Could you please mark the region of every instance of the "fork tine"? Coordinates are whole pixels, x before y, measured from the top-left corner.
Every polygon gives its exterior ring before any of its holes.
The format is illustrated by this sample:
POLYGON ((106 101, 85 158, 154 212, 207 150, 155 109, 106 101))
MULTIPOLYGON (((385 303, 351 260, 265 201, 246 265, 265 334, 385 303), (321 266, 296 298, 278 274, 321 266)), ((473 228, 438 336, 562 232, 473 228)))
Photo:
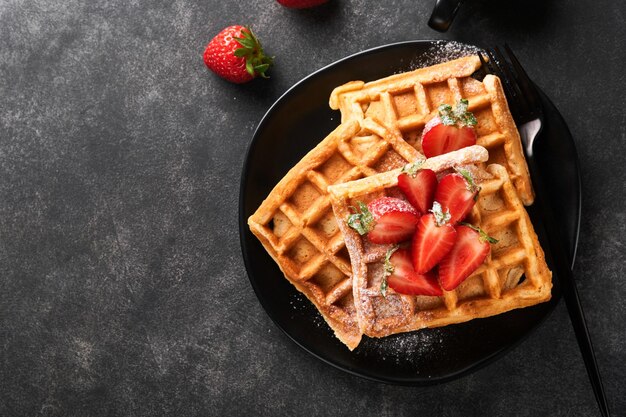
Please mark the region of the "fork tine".
POLYGON ((522 109, 521 104, 525 101, 518 91, 515 88, 515 81, 509 71, 499 62, 502 58, 501 54, 497 56, 498 52, 495 50, 488 50, 487 53, 489 58, 489 62, 493 63, 489 68, 495 68, 494 73, 499 76, 506 95, 508 100, 509 107, 516 120, 523 114, 525 114, 524 109, 522 109))
POLYGON ((497 69, 493 67, 488 56, 488 52, 488 51, 483 52, 487 55, 486 59, 482 52, 477 53, 481 62, 481 68, 483 68, 485 77, 488 74, 493 74, 497 73, 497 69))
POLYGON ((484 53, 479 51, 478 54, 479 59, 481 63, 481 74, 483 79, 486 75, 491 73, 491 69, 488 64, 487 62, 484 58, 483 54, 484 53))
POLYGON ((525 71, 509 46, 505 43, 504 47, 507 54, 511 62, 513 68, 517 76, 518 83, 520 89, 524 95, 530 102, 531 109, 540 106, 539 96, 535 86, 525 71))
POLYGON ((490 63, 488 59, 486 60, 483 54, 483 52, 479 52, 478 55, 481 62, 481 66, 485 69, 485 73, 487 74, 495 72, 494 71, 494 69, 490 63))
POLYGON ((528 114, 530 110, 526 96, 520 87, 514 74, 514 73, 498 47, 494 47, 494 52, 498 66, 501 68, 505 75, 505 84, 508 84, 513 93, 514 100, 519 107, 523 114, 528 114))

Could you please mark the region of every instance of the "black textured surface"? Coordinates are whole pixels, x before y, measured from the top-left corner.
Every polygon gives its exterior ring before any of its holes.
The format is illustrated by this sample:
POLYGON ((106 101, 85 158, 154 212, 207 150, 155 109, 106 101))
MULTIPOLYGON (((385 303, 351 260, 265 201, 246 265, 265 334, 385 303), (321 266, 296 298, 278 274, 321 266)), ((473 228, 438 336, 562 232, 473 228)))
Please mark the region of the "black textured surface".
POLYGON ((312 71, 349 54, 386 43, 412 39, 445 38, 483 45, 508 42, 569 123, 579 154, 583 178, 583 221, 575 271, 613 415, 625 415, 626 400, 620 389, 626 379, 626 286, 622 277, 626 254, 625 174, 626 119, 623 113, 626 11, 621 1, 514 1, 506 10, 498 0, 466 1, 449 32, 441 36, 426 26, 432 2, 381 2, 337 0, 314 10, 290 11, 269 0, 234 3, 210 1, 106 2, 0 0, 0 397, 0 415, 88 416, 121 415, 419 415, 468 416, 499 415, 534 416, 597 415, 597 410, 564 304, 530 337, 502 359, 461 380, 430 388, 407 388, 369 382, 340 372, 302 351, 274 326, 256 299, 243 268, 237 231, 237 198, 243 157, 253 130, 265 111, 287 88, 312 71), (221 28, 233 23, 250 23, 278 63, 270 79, 236 87, 206 72, 201 56, 205 45, 221 28))

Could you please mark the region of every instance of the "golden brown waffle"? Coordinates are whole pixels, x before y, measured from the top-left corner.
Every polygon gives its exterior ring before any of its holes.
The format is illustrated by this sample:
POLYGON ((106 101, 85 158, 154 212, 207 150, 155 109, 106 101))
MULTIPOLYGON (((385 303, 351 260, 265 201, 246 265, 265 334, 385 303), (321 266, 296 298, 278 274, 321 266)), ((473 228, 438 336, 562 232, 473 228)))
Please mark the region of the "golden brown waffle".
POLYGON ((490 157, 488 163, 496 163, 506 167, 522 201, 526 205, 532 204, 534 196, 528 171, 518 131, 510 114, 503 90, 499 78, 488 74, 481 83, 470 76, 479 69, 481 64, 477 54, 428 67, 395 75, 367 83, 360 81, 353 81, 336 88, 332 93, 330 99, 330 108, 341 110, 342 122, 370 117, 379 121, 390 130, 400 135, 409 143, 421 152, 421 134, 426 123, 437 114, 438 105, 445 103, 453 105, 463 97, 469 101, 469 109, 477 118, 477 144, 488 149, 490 157))
MULTIPOLYGON (((484 263, 454 291, 445 291, 442 297, 401 295, 390 289, 384 298, 380 292, 384 257, 389 245, 374 245, 347 226, 344 220, 339 222, 352 261, 354 298, 360 327, 365 335, 377 337, 429 327, 436 327, 494 315, 546 301, 551 297, 551 274, 546 265, 543 253, 529 218, 504 167, 493 163, 485 170, 476 166, 469 167, 477 184, 481 187, 477 201, 468 220, 471 224, 478 225, 491 236, 498 239, 484 263)), ((398 196, 397 179, 400 169, 363 179, 329 187, 333 208, 338 219, 346 219, 350 212, 349 206, 355 206, 357 201, 367 202, 384 195, 398 196)), ((458 162, 450 160, 452 155, 465 150, 455 152, 426 160, 423 167, 441 173, 458 162)))
POLYGON ((305 156, 276 186, 254 214, 248 220, 249 227, 277 263, 287 279, 316 306, 337 337, 351 349, 357 346, 362 336, 356 318, 356 312, 352 296, 351 264, 343 239, 332 211, 327 190, 328 185, 350 181, 383 172, 423 158, 415 148, 409 145, 400 137, 373 120, 366 118, 359 121, 353 120, 341 125, 305 156))

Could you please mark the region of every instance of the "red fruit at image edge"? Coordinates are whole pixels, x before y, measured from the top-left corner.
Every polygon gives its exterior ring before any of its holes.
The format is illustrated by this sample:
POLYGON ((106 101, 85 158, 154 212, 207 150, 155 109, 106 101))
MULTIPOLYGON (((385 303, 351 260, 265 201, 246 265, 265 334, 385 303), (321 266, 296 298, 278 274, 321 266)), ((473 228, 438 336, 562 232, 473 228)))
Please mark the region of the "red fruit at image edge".
POLYGON ((279 4, 289 8, 307 8, 317 6, 327 2, 329 0, 277 0, 279 4))
POLYGON ((213 38, 206 47, 203 57, 207 67, 219 76, 231 82, 239 84, 247 82, 259 76, 267 78, 266 72, 273 63, 272 57, 265 57, 261 44, 249 28, 239 25, 233 25, 224 29, 213 38))
POLYGON ((387 278, 387 283, 390 288, 399 293, 409 295, 418 295, 441 296, 443 293, 437 282, 436 277, 433 273, 419 274, 414 270, 409 252, 405 249, 397 249, 391 256, 389 260, 393 268, 393 272, 387 278))

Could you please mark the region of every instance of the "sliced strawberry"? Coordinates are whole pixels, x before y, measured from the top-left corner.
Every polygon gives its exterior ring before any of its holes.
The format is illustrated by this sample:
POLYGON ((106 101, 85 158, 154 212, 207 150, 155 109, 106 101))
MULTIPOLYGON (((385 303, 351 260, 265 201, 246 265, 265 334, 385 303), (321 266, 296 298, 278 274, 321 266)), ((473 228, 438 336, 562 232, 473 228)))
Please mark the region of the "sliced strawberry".
MULTIPOLYGON (((422 274, 431 270, 451 249, 454 245, 456 238, 456 232, 453 226, 445 220, 441 220, 434 214, 428 214, 421 217, 417 227, 417 230, 413 237, 411 248, 414 268, 416 272, 422 274)), ((434 205, 439 206, 435 201, 434 205)))
POLYGON ((409 213, 417 215, 418 213, 412 205, 406 201, 395 197, 380 197, 370 202, 367 206, 368 210, 372 213, 374 220, 378 221, 379 218, 388 213, 393 212, 400 212, 409 213))
POLYGON ((453 290, 475 271, 484 261, 490 250, 490 243, 497 243, 495 239, 491 238, 483 231, 478 228, 473 229, 473 226, 464 225, 460 225, 456 227, 457 233, 457 240, 450 252, 442 259, 439 265, 439 278, 441 286, 447 291, 453 290))
POLYGON ((414 232, 418 221, 419 221, 419 216, 415 214, 399 212, 390 212, 380 217, 377 221, 373 229, 369 232, 367 236, 370 242, 380 244, 398 243, 409 239, 414 232))
POLYGON ((441 204, 442 210, 450 212, 450 223, 455 224, 465 219, 473 207, 480 189, 475 185, 471 176, 468 171, 462 170, 458 170, 463 174, 455 173, 446 175, 440 181, 437 188, 435 196, 435 200, 441 204))
POLYGON ((435 192, 437 185, 437 178, 435 172, 429 169, 420 169, 413 176, 409 173, 403 173, 398 176, 398 186, 404 194, 409 202, 422 214, 426 214, 431 208, 434 200, 435 192))
POLYGON ((374 226, 367 235, 370 242, 375 243, 398 243, 403 241, 409 239, 414 232, 419 220, 419 213, 406 201, 393 197, 381 197, 369 203, 367 207, 374 218, 374 226))
POLYGON ((462 148, 476 144, 476 134, 474 128, 467 126, 446 125, 437 117, 425 127, 422 138, 422 150, 425 156, 428 158, 454 151, 462 148))
POLYGON ((434 274, 430 273, 426 274, 418 274, 413 267, 409 251, 406 249, 398 249, 393 253, 389 259, 392 268, 389 268, 390 274, 387 278, 387 285, 399 293, 410 295, 420 295, 439 296, 443 294, 434 274))
POLYGON ((371 243, 381 244, 398 243, 403 241, 409 239, 414 232, 419 218, 419 213, 406 201, 398 198, 390 197, 382 197, 370 202, 367 207, 362 203, 358 203, 362 212, 351 215, 348 219, 348 225, 356 230, 362 235, 366 234, 371 243))
POLYGON ((425 156, 429 158, 438 155, 446 153, 476 144, 476 134, 473 127, 478 123, 474 115, 468 111, 469 101, 461 98, 454 109, 449 104, 443 104, 438 107, 438 116, 430 120, 425 127, 422 136, 422 149, 425 156))

